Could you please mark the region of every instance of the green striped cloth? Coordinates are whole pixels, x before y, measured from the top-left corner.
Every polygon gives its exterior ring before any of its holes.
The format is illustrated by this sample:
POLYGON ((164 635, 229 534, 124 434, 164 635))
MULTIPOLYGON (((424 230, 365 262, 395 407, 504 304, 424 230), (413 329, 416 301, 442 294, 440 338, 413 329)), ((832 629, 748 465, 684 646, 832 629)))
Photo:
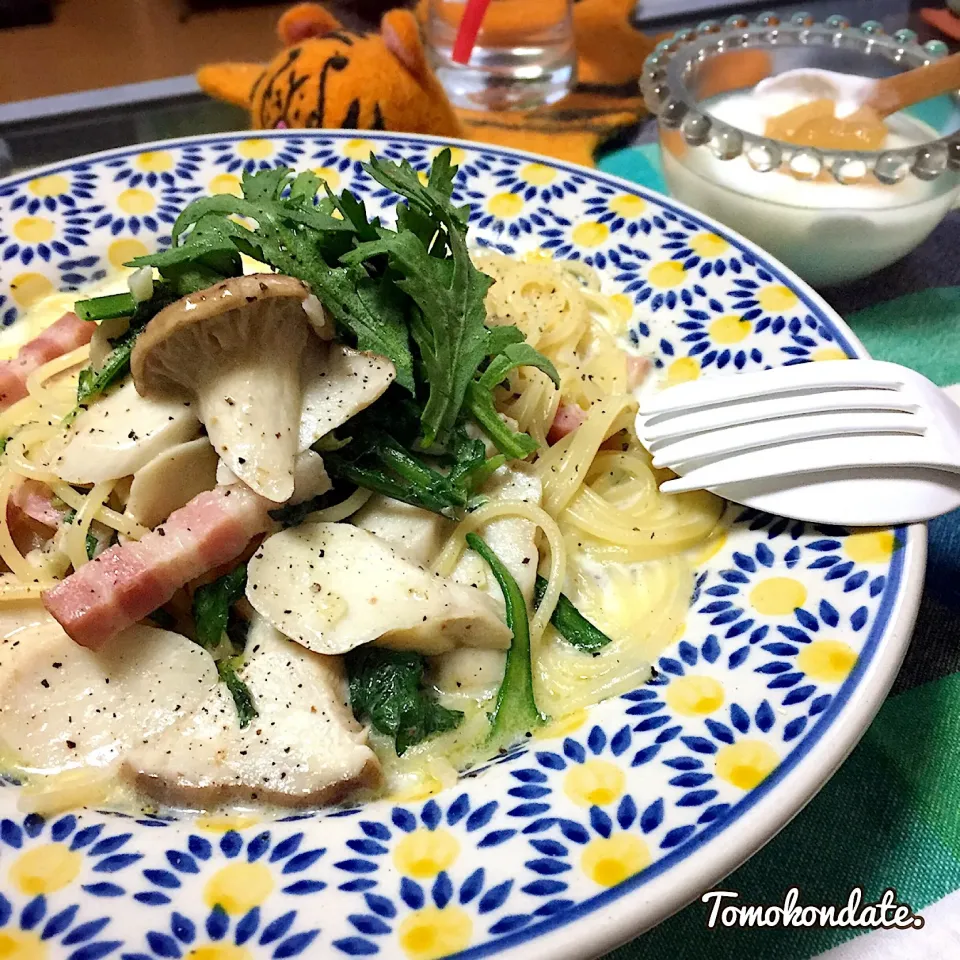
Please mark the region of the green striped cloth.
MULTIPOLYGON (((909 960, 916 958, 960 958, 960 568, 960 516, 953 514, 931 523, 927 584, 913 643, 894 689, 859 746, 809 806, 770 843, 718 887, 740 892, 739 903, 782 904, 787 888, 800 887, 802 904, 846 904, 851 887, 863 886, 865 902, 878 900, 889 886, 926 919, 923 930, 861 932, 841 929, 707 928, 708 906, 696 902, 643 936, 608 955, 608 960, 651 960, 704 957, 713 960, 803 960, 822 955, 829 960, 909 960)), ((960 378, 960 268, 960 213, 953 213, 917 252, 874 278, 823 294, 850 324, 874 357, 910 365, 943 387, 960 383, 960 378)), ((625 148, 601 160, 600 169, 664 192, 656 145, 625 148)))

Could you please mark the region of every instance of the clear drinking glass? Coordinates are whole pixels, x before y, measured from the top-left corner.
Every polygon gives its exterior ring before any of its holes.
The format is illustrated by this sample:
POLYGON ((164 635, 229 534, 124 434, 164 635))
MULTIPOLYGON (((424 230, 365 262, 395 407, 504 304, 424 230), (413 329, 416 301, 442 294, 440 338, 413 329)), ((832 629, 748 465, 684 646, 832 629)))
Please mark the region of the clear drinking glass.
POLYGON ((491 0, 468 64, 455 63, 451 56, 455 38, 466 7, 464 0, 429 0, 425 35, 432 66, 453 104, 464 109, 481 110, 531 109, 557 101, 569 91, 575 81, 576 56, 572 28, 572 0, 491 0))

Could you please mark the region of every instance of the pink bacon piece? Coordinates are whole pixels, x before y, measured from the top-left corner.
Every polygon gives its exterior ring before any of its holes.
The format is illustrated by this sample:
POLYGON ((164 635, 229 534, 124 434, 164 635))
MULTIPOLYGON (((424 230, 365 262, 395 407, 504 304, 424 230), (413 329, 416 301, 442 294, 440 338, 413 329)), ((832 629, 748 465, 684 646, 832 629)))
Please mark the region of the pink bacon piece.
POLYGON ((45 527, 55 529, 70 509, 64 505, 56 506, 52 491, 44 484, 32 479, 26 479, 13 490, 8 505, 8 519, 11 511, 16 510, 45 527))
POLYGON ((551 446, 581 426, 589 412, 574 403, 561 403, 557 410, 554 420, 547 434, 547 441, 551 446))
POLYGON ((273 505, 244 487, 231 486, 200 493, 142 540, 111 547, 42 595, 44 605, 74 641, 83 646, 97 650, 123 629, 140 620, 170 600, 179 588, 215 567, 239 556, 253 537, 269 528, 268 509, 273 505))
POLYGON ((91 322, 83 321, 71 312, 65 314, 40 334, 21 347, 15 359, 0 362, 0 411, 27 395, 26 380, 33 371, 50 361, 90 342, 97 325, 91 322))

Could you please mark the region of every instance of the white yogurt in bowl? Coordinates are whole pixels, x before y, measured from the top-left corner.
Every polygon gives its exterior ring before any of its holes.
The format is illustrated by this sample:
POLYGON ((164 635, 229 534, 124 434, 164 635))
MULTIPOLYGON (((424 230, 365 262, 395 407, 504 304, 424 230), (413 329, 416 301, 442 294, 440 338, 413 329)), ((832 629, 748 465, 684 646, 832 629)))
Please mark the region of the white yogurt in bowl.
MULTIPOLYGON (((762 173, 752 168, 745 153, 726 161, 719 159, 708 146, 690 147, 677 132, 660 129, 664 175, 673 196, 733 227, 776 256, 814 286, 826 286, 861 278, 901 258, 926 238, 957 200, 960 185, 952 174, 927 182, 910 175, 893 186, 881 183, 870 173, 857 183, 841 184, 829 175, 804 182, 783 168, 762 173)), ((766 119, 805 102, 802 97, 781 93, 762 97, 750 90, 724 94, 702 104, 700 108, 717 119, 748 133, 763 136, 766 119)), ((938 138, 936 130, 907 114, 897 114, 885 119, 889 131, 883 150, 911 147, 938 138)))

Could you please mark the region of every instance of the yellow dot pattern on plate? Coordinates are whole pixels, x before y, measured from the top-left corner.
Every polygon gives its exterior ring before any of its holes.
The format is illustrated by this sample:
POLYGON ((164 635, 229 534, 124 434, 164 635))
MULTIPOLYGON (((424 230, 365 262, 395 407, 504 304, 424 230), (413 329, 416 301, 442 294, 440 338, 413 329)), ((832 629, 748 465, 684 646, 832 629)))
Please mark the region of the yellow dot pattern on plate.
POLYGON ((628 218, 634 218, 639 216, 643 213, 647 206, 646 202, 640 197, 628 194, 621 194, 614 197, 609 201, 608 206, 610 210, 619 215, 628 218))
POLYGON ((26 896, 49 895, 62 889, 74 881, 80 872, 82 861, 81 854, 60 843, 50 843, 31 849, 19 856, 10 869, 10 881, 26 896))
POLYGON ((246 159, 257 160, 263 160, 272 156, 274 152, 274 145, 270 140, 262 138, 252 138, 242 141, 237 147, 237 153, 242 157, 246 159))
POLYGON ((216 814, 197 817, 194 824, 197 829, 215 833, 225 833, 229 831, 240 831, 260 823, 260 818, 253 814, 216 814))
POLYGON ((211 943, 202 945, 191 950, 186 955, 186 960, 252 960, 252 954, 244 947, 228 943, 211 943))
POLYGON ((112 243, 108 249, 108 258, 112 266, 118 269, 123 268, 127 262, 137 257, 146 255, 148 251, 146 245, 140 240, 133 238, 120 238, 112 243))
POLYGON ((0 959, 5 960, 46 960, 49 954, 47 946, 36 933, 10 929, 0 930, 0 959))
POLYGON ((135 161, 135 166, 143 172, 152 173, 161 173, 166 172, 172 169, 174 165, 173 155, 166 151, 147 151, 138 155, 135 161))
POLYGON ((714 233, 705 232, 697 234, 690 238, 689 244, 692 250, 701 257, 710 258, 716 257, 724 253, 728 248, 728 242, 714 233))
POLYGON ((829 682, 838 683, 844 680, 855 665, 858 655, 849 645, 841 641, 831 640, 815 641, 801 649, 797 659, 797 666, 813 679, 829 682))
POLYGON ((502 192, 491 197, 487 204, 488 211, 495 216, 503 218, 508 218, 516 216, 523 209, 523 199, 517 194, 506 192, 502 192))
POLYGON ((526 183, 536 186, 544 186, 552 182, 555 178, 557 173, 556 169, 544 164, 536 163, 532 163, 523 167, 520 172, 520 176, 526 183))
POLYGON ((710 324, 709 332, 712 339, 719 344, 732 344, 740 342, 748 336, 752 328, 750 322, 732 314, 719 317, 710 324))
POLYGON ((762 581, 755 586, 749 595, 750 602, 756 611, 762 614, 772 616, 782 616, 790 614, 804 603, 807 597, 806 588, 795 579, 784 577, 773 577, 762 581))
POLYGON ((401 873, 417 879, 424 879, 432 877, 449 868, 456 860, 460 851, 460 844, 453 834, 443 829, 432 830, 418 829, 407 835, 398 843, 393 852, 394 864, 401 873))
POLYGON ((761 289, 757 295, 758 302, 765 311, 772 313, 782 313, 793 309, 798 303, 797 295, 784 285, 772 285, 761 289))
POLYGON ((722 706, 725 698, 724 689, 721 683, 713 677, 698 675, 688 675, 674 680, 668 685, 664 699, 675 712, 685 716, 695 716, 711 714, 722 706))
POLYGON ((351 159, 360 161, 364 161, 368 160, 373 148, 371 141, 364 139, 352 139, 344 145, 344 154, 351 159))
POLYGON ((609 227, 605 224, 593 221, 588 221, 578 225, 573 231, 571 236, 574 243, 584 247, 594 247, 604 242, 607 238, 609 234, 609 227))
POLYGON ((645 842, 634 834, 622 833, 615 833, 608 838, 596 838, 587 845, 581 858, 581 866, 585 874, 602 887, 613 887, 639 872, 651 862, 650 852, 645 842))
POLYGON ((240 197, 242 193, 241 179, 233 174, 223 173, 212 178, 208 184, 208 190, 211 194, 220 195, 227 194, 240 197))
POLYGON ((243 914, 265 902, 274 889, 274 879, 268 867, 260 863, 235 863, 220 869, 208 881, 204 890, 204 900, 211 909, 218 905, 227 913, 233 915, 243 914))
POLYGON ((398 932, 400 945, 410 960, 435 960, 463 950, 469 945, 472 938, 472 922, 470 917, 460 906, 448 906, 441 909, 428 905, 406 917, 400 925, 398 932))
POLYGON ((534 731, 534 737, 538 739, 552 739, 566 736, 581 728, 587 720, 587 711, 581 708, 552 721, 534 731))
POLYGON ((648 276, 648 280, 653 286, 664 289, 674 287, 682 283, 687 273, 680 262, 671 260, 659 263, 652 267, 648 276))
POLYGON ((825 347, 814 351, 811 356, 812 361, 823 362, 845 360, 849 359, 846 353, 841 349, 837 347, 825 347))
POLYGON ((57 174, 53 174, 37 178, 29 182, 29 189, 35 196, 42 197, 55 197, 69 192, 69 182, 64 176, 57 174))
POLYGON ((622 795, 625 784, 625 775, 619 767, 608 761, 594 759, 581 764, 573 765, 564 778, 564 791, 573 802, 583 807, 602 806, 612 803, 622 795))
POLYGON ((53 292, 53 283, 41 273, 27 272, 18 275, 11 280, 10 285, 11 295, 15 303, 24 308, 28 307, 53 292))
POLYGON ((848 557, 858 563, 888 563, 896 547, 895 534, 889 530, 881 530, 853 534, 844 539, 843 548, 848 557))
MULTIPOLYGON (((450 147, 450 159, 452 165, 459 166, 463 164, 466 158, 466 155, 463 149, 458 147, 450 147)), ((430 152, 431 160, 436 158, 442 151, 444 147, 435 147, 430 152)))
POLYGON ((716 770, 717 776, 740 789, 751 790, 761 783, 776 767, 780 761, 779 755, 768 743, 758 740, 744 740, 737 743, 721 747, 716 756, 716 770))
POLYGON ((698 379, 700 375, 701 371, 699 363, 693 358, 689 357, 681 357, 671 363, 667 369, 667 374, 666 381, 668 385, 673 385, 698 379))
POLYGON ((137 188, 131 188, 122 192, 117 199, 118 204, 121 210, 130 215, 142 215, 150 213, 154 208, 156 203, 155 199, 148 191, 137 188))
POLYGON ((55 229, 52 221, 43 217, 28 216, 19 219, 14 223, 13 230, 15 236, 24 243, 39 243, 46 242, 52 239, 55 229))
POLYGON ((340 174, 336 169, 329 167, 315 167, 312 172, 325 181, 332 191, 338 188, 341 179, 340 174))

